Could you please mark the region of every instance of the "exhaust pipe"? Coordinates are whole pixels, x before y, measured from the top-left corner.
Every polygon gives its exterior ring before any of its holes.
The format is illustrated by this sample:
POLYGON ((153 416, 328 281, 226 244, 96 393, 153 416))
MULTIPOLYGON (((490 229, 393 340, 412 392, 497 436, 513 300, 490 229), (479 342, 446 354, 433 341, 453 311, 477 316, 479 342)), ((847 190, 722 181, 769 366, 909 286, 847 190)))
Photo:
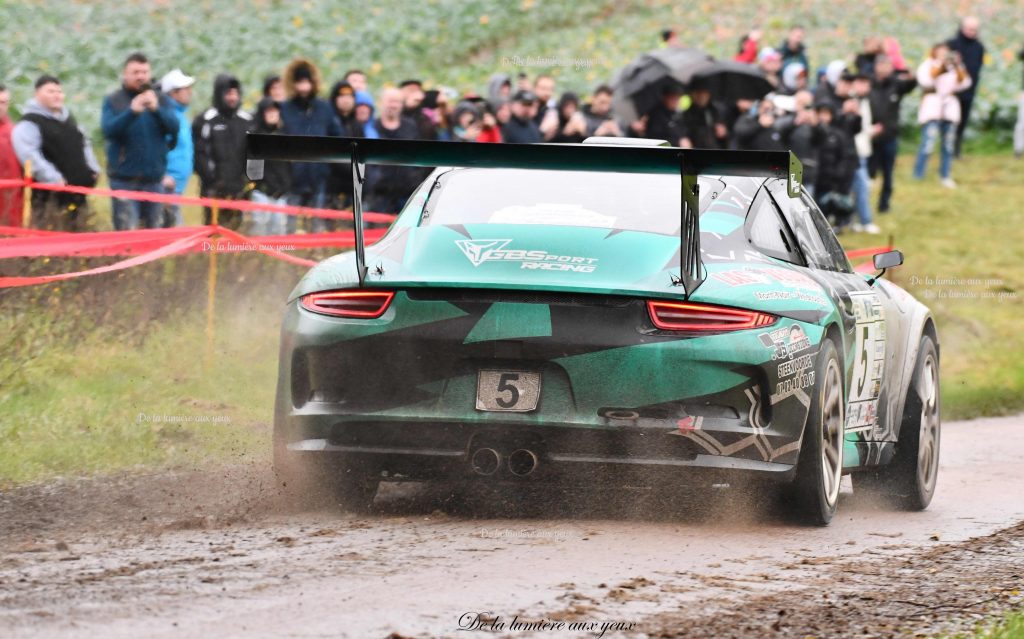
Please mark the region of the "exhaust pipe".
POLYGON ((472 455, 470 459, 470 463, 473 470, 477 475, 488 476, 492 475, 500 468, 501 462, 501 457, 497 450, 490 448, 478 448, 472 455))
POLYGON ((538 459, 535 453, 526 449, 517 449, 510 454, 507 462, 509 471, 514 475, 520 477, 525 477, 531 474, 536 468, 538 464, 538 459))

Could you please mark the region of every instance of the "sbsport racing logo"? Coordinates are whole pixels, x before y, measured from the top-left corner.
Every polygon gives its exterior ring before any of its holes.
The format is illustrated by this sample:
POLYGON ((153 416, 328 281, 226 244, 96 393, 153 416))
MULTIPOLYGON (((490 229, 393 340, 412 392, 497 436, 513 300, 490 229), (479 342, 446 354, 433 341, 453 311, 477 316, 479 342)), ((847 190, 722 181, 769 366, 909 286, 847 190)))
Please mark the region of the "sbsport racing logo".
POLYGON ((547 270, 569 272, 591 273, 596 270, 598 259, 585 257, 552 254, 542 250, 506 249, 512 239, 482 240, 461 240, 455 241, 458 247, 475 267, 487 262, 516 262, 521 264, 520 268, 525 269, 547 270))

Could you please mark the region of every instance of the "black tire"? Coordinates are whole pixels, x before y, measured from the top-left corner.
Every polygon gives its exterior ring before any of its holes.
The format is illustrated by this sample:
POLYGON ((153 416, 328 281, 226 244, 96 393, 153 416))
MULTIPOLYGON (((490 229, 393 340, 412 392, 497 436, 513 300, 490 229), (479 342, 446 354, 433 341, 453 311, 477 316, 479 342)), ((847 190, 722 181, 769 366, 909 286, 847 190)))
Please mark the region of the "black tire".
POLYGON ((783 503, 797 520, 811 525, 824 526, 829 524, 836 511, 842 472, 845 413, 845 394, 843 388, 843 377, 836 347, 830 339, 824 339, 816 359, 814 389, 797 465, 796 476, 793 483, 783 488, 783 503))
POLYGON ((921 340, 913 376, 908 389, 906 403, 893 459, 887 466, 856 473, 853 477, 855 491, 879 497, 901 510, 920 511, 928 507, 934 495, 937 479, 941 432, 941 426, 938 353, 931 335, 923 335, 921 340))

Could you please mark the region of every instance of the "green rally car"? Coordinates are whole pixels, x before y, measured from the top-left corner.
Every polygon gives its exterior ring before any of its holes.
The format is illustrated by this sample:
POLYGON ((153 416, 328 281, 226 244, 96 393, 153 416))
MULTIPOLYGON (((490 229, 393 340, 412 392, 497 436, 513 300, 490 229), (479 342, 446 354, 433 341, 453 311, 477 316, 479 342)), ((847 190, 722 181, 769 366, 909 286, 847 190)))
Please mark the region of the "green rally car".
MULTIPOLYGON (((252 173, 261 160, 349 162, 354 169, 356 249, 322 261, 304 276, 287 300, 282 332, 273 443, 275 466, 286 482, 312 466, 347 506, 367 505, 382 480, 444 480, 532 483, 599 480, 625 483, 642 474, 662 482, 695 482, 724 477, 774 488, 807 521, 826 525, 836 510, 842 474, 853 473, 855 489, 880 493, 906 509, 923 509, 930 502, 936 483, 940 430, 937 332, 929 310, 891 282, 855 272, 813 199, 800 187, 801 166, 791 153, 686 150, 629 139, 593 139, 579 145, 501 145, 249 135, 252 173), (364 245, 361 194, 366 162, 436 167, 415 191, 387 233, 371 247, 364 245)), ((880 270, 903 263, 895 251, 874 256, 880 270)))

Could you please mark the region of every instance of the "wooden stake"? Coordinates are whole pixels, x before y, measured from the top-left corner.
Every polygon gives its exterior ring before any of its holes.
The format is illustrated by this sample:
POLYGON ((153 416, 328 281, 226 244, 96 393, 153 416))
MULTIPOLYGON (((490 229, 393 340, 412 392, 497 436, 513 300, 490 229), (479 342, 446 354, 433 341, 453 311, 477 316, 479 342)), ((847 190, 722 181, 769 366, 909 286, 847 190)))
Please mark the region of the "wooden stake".
MULTIPOLYGON (((206 332, 206 351, 204 359, 204 368, 206 372, 210 371, 213 363, 215 332, 214 318, 217 271, 217 236, 211 236, 211 251, 208 275, 208 294, 206 332)), ((218 223, 219 206, 213 205, 211 209, 211 225, 216 227, 218 223)))

